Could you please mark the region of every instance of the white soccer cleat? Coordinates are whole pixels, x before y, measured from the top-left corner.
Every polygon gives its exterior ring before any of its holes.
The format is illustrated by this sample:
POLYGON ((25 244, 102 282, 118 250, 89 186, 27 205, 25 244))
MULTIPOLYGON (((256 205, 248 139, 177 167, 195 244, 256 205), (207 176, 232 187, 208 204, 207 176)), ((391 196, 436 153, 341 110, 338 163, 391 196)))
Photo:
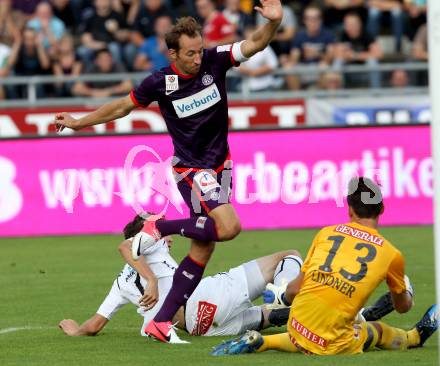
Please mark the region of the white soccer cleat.
POLYGON ((171 329, 170 327, 169 335, 170 339, 168 343, 173 344, 189 344, 191 343, 180 338, 179 337, 176 332, 174 327, 172 327, 171 329))
POLYGON ((152 236, 142 231, 137 234, 134 237, 132 241, 132 247, 131 245, 132 253, 132 258, 135 260, 139 259, 140 257, 147 249, 155 244, 157 240, 152 236))
POLYGON ((365 317, 362 315, 364 314, 362 314, 365 309, 366 308, 361 308, 359 312, 358 313, 355 318, 354 323, 357 324, 365 323, 366 321, 365 317))
POLYGON ((147 337, 150 337, 164 343, 177 344, 189 344, 190 342, 180 339, 176 332, 175 324, 173 324, 169 321, 165 322, 158 322, 151 320, 144 329, 144 333, 145 333, 147 337))

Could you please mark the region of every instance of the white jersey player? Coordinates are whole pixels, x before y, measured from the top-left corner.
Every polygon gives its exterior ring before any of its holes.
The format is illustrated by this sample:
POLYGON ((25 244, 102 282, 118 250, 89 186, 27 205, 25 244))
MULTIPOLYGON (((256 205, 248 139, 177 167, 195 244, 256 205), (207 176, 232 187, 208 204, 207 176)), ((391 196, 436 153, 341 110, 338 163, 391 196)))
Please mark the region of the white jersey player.
MULTIPOLYGON (((260 296, 267 284, 272 282, 279 286, 298 276, 302 263, 302 259, 297 251, 289 250, 256 259, 229 270, 203 279, 188 300, 185 308, 181 307, 173 319, 179 327, 192 335, 206 336, 235 335, 251 329, 259 330, 274 325, 284 325, 288 316, 288 309, 271 310, 260 306, 255 306, 252 302, 260 296)), ((61 321, 59 326, 68 335, 96 335, 123 305, 131 303, 137 307, 137 312, 145 318, 140 333, 145 336, 144 328, 160 309, 165 298, 171 287, 174 273, 177 264, 168 251, 172 241, 170 236, 161 240, 141 254, 141 258, 136 261, 131 258, 131 246, 132 238, 124 240, 119 247, 120 251, 127 263, 114 282, 112 288, 95 315, 80 326, 74 320, 68 319, 61 321)), ((143 225, 138 225, 143 219, 138 217, 123 230, 126 237, 133 236, 143 225)))

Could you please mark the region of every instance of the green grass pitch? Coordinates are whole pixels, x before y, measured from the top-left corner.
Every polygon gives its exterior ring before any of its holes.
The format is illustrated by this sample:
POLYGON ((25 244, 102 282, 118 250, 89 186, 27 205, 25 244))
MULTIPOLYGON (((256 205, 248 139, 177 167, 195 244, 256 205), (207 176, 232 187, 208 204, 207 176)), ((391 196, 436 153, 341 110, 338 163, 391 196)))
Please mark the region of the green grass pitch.
MULTIPOLYGON (((139 336, 139 330, 142 320, 131 305, 127 305, 115 316, 101 334, 95 337, 71 338, 63 335, 56 325, 62 318, 72 318, 82 322, 96 311, 123 265, 116 248, 121 238, 117 236, 79 236, 67 237, 0 239, 0 365, 152 365, 156 366, 201 365, 291 365, 299 366, 330 365, 372 365, 376 366, 437 365, 437 336, 432 337, 423 348, 410 350, 405 352, 376 351, 356 356, 319 357, 270 352, 259 355, 250 355, 216 358, 209 355, 211 347, 221 342, 223 338, 191 338, 183 334, 183 338, 192 340, 190 345, 167 345, 147 340, 139 336)), ((393 325, 405 328, 412 327, 429 305, 435 302, 433 239, 432 227, 397 227, 381 229, 382 233, 402 250, 406 258, 406 268, 416 290, 416 305, 408 314, 402 315, 392 313, 384 320, 393 325)), ((207 274, 225 270, 242 262, 279 250, 294 248, 305 254, 316 230, 274 231, 245 232, 232 242, 218 245, 215 253, 207 269, 207 274)), ((180 260, 188 249, 187 239, 176 237, 173 252, 176 259, 180 260)), ((374 299, 386 289, 382 285, 370 300, 374 299)), ((278 328, 270 331, 276 332, 284 329, 278 328)))

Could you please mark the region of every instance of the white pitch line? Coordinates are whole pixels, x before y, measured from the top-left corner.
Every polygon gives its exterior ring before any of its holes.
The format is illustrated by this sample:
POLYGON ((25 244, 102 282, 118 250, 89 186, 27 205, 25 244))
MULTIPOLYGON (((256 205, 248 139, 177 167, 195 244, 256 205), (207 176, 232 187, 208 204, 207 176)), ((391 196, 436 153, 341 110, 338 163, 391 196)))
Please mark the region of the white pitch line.
POLYGON ((32 326, 25 326, 21 327, 12 327, 8 328, 0 329, 0 334, 4 334, 11 333, 24 330, 34 330, 49 329, 53 329, 56 327, 48 327, 36 326, 38 327, 32 326))
MULTIPOLYGON (((2 334, 6 334, 20 331, 29 330, 40 330, 57 329, 58 327, 38 326, 23 326, 21 327, 12 327, 8 328, 0 329, 0 335, 2 334)), ((121 327, 112 327, 112 329, 124 331, 131 331, 135 330, 135 331, 139 330, 137 328, 121 327)))

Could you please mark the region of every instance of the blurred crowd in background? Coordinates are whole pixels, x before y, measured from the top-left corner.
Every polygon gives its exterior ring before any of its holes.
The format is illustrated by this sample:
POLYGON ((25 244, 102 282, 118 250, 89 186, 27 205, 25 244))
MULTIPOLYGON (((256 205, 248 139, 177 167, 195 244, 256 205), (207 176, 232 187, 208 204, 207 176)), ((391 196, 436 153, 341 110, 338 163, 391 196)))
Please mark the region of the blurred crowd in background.
MULTIPOLYGON (((152 72, 169 64, 164 36, 177 17, 189 15, 196 17, 203 25, 205 48, 233 42, 244 38, 265 20, 252 9, 256 4, 251 0, 52 0, 0 0, 0 77, 16 76, 102 74, 128 72, 152 72)), ((368 72, 352 74, 340 73, 344 65, 374 65, 393 62, 426 62, 428 57, 426 20, 427 0, 298 0, 283 1, 284 17, 277 36, 268 48, 241 65, 236 71, 246 76, 247 87, 253 92, 274 90, 333 89, 364 87, 391 87, 402 88, 412 85, 426 85, 426 72, 410 73, 402 69, 381 73, 372 69, 368 72), (304 74, 273 76, 273 70, 295 68, 299 65, 311 71, 304 74)), ((119 82, 105 81, 85 82, 73 81, 38 86, 37 97, 58 97, 81 96, 105 97, 127 94, 133 86, 130 80, 119 82)), ((27 90, 25 86, 2 86, 0 90, 0 98, 26 98, 27 90)), ((232 78, 228 87, 232 91, 241 89, 242 78, 232 78)))

